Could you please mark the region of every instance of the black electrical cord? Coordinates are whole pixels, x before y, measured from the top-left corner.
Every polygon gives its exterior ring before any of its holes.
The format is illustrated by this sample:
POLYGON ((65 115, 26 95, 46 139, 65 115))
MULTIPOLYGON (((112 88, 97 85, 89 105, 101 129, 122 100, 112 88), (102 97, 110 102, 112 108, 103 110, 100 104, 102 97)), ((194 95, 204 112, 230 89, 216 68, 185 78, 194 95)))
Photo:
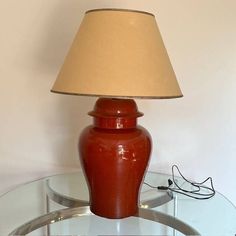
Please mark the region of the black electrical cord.
POLYGON ((202 182, 199 183, 190 181, 184 177, 182 173, 180 171, 177 165, 173 165, 172 168, 172 180, 170 179, 168 179, 168 185, 170 186, 153 186, 150 184, 146 182, 143 183, 152 188, 156 188, 159 190, 167 190, 180 194, 185 195, 185 196, 199 200, 205 200, 210 198, 214 196, 215 194, 215 190, 213 186, 213 181, 211 177, 209 177, 202 182), (190 190, 182 188, 177 182, 175 178, 175 168, 185 182, 190 184, 194 189, 195 190, 190 190), (208 182, 209 180, 210 182, 210 187, 205 186, 204 184, 208 182), (208 193, 203 193, 204 190, 208 190, 210 192, 208 193), (175 187, 171 187, 174 183, 175 187))

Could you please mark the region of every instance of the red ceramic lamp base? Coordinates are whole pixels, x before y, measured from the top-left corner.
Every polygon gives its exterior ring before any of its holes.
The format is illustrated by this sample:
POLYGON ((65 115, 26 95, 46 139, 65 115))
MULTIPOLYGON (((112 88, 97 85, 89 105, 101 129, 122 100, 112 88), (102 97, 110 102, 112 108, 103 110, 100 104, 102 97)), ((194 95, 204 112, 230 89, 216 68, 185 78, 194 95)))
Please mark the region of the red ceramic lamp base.
POLYGON ((138 112, 136 104, 132 99, 121 99, 99 98, 96 103, 93 111, 89 113, 94 119, 94 124, 88 127, 82 132, 79 143, 79 149, 81 162, 87 181, 90 194, 90 201, 91 211, 95 214, 104 217, 117 219, 131 216, 137 213, 139 200, 139 192, 143 177, 148 164, 151 148, 151 138, 148 132, 143 128, 136 125, 137 117, 142 116, 142 113, 138 112))

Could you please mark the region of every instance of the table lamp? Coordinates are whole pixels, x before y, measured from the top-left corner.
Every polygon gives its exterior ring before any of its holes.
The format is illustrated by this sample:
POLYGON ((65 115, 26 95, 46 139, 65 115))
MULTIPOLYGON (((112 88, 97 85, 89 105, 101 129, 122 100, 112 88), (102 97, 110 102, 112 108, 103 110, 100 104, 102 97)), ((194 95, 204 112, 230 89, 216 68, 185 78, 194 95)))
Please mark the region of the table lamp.
POLYGON ((57 93, 77 95, 95 96, 99 97, 93 109, 89 114, 93 117, 93 124, 84 129, 79 140, 79 154, 82 167, 87 181, 90 198, 90 208, 93 213, 102 217, 118 219, 135 215, 138 210, 140 187, 149 162, 151 147, 151 138, 148 132, 142 127, 137 125, 137 118, 143 115, 138 109, 136 103, 132 98, 147 98, 158 99, 183 97, 179 87, 153 14, 141 11, 118 9, 95 9, 86 12, 79 29, 55 83, 51 91, 57 93))

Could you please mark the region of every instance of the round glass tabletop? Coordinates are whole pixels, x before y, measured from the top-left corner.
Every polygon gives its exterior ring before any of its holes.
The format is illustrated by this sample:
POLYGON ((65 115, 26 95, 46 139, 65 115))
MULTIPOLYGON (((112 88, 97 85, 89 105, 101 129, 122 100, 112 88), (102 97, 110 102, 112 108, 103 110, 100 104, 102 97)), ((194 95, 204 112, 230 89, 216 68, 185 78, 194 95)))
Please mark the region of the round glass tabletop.
MULTIPOLYGON (((177 235, 190 234, 195 235, 199 234, 208 235, 234 235, 236 232, 236 207, 222 195, 218 192, 213 198, 206 200, 195 200, 181 195, 155 189, 143 184, 140 196, 140 210, 137 216, 119 220, 110 220, 95 216, 89 211, 88 202, 88 190, 82 171, 75 173, 66 174, 49 177, 23 185, 11 191, 0 197, 0 235, 7 235, 11 233, 35 235, 119 235, 177 235)), ((145 182, 154 186, 166 185, 170 176, 156 173, 148 172, 145 178, 145 182)), ((177 178, 179 185, 185 184, 181 179, 177 178)))

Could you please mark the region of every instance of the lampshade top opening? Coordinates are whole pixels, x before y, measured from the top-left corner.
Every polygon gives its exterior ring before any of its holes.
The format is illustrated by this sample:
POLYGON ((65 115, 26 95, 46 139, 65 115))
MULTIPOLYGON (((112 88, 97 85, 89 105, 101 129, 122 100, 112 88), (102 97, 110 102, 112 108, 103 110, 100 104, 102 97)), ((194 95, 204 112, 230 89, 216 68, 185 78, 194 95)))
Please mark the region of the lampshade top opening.
POLYGON ((85 12, 85 14, 92 12, 99 11, 113 11, 128 12, 133 12, 143 14, 147 14, 152 16, 155 17, 155 15, 151 13, 145 11, 135 10, 127 9, 111 8, 104 8, 102 9, 92 9, 85 12))

